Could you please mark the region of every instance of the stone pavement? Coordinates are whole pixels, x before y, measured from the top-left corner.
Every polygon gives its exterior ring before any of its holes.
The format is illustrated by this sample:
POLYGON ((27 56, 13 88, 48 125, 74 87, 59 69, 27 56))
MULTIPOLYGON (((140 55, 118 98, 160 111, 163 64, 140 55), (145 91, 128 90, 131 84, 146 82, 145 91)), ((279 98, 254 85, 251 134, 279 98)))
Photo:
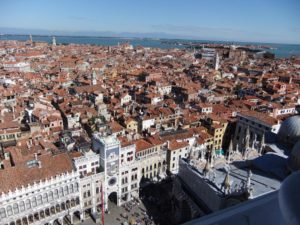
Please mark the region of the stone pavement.
MULTIPOLYGON (((122 225, 124 221, 125 222, 128 222, 133 219, 136 221, 141 220, 144 216, 145 218, 145 213, 146 211, 144 206, 140 201, 139 205, 132 206, 131 210, 127 211, 124 206, 118 207, 115 203, 109 202, 109 213, 105 213, 105 225, 122 225), (127 219, 121 216, 125 214, 127 215, 127 219)), ((79 223, 82 225, 94 225, 96 224, 91 218, 87 218, 83 223, 79 223)), ((146 225, 144 221, 139 224, 144 225, 146 225)))

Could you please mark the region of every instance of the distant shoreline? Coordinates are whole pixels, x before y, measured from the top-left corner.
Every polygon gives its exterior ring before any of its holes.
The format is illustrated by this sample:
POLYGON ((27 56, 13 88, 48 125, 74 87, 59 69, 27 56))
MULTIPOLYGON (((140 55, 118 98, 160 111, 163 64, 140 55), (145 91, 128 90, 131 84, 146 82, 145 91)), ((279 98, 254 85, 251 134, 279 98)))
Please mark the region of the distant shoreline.
MULTIPOLYGON (((33 37, 53 37, 53 36, 57 37, 78 38, 91 38, 108 39, 106 38, 113 39, 126 39, 130 40, 134 39, 139 40, 158 40, 156 41, 162 40, 181 41, 202 42, 214 43, 235 44, 246 44, 244 45, 251 44, 255 44, 260 45, 264 44, 273 45, 291 45, 300 46, 300 44, 288 43, 280 43, 266 42, 262 42, 248 41, 250 42, 244 41, 235 41, 217 40, 195 39, 175 38, 168 38, 140 37, 136 37, 132 36, 132 37, 112 36, 100 36, 94 35, 96 36, 86 35, 69 35, 51 34, 32 34, 33 37)), ((0 38, 2 36, 28 36, 29 38, 30 33, 16 34, 6 33, 8 34, 0 34, 0 38)))
MULTIPOLYGON (((186 46, 196 46, 203 43, 210 44, 225 45, 250 46, 267 47, 265 48, 259 48, 265 50, 271 53, 275 54, 276 58, 288 58, 292 56, 300 56, 300 44, 282 44, 251 42, 243 42, 203 40, 178 39, 162 38, 123 37, 111 36, 99 36, 67 35, 47 35, 49 34, 41 35, 43 34, 36 35, 32 35, 34 41, 38 41, 50 43, 52 42, 52 37, 55 36, 58 44, 87 44, 94 45, 113 46, 124 43, 128 42, 134 46, 141 46, 146 47, 166 49, 176 48, 183 49, 188 47, 186 46)), ((0 34, 0 40, 9 40, 24 41, 29 40, 29 34, 0 34)))

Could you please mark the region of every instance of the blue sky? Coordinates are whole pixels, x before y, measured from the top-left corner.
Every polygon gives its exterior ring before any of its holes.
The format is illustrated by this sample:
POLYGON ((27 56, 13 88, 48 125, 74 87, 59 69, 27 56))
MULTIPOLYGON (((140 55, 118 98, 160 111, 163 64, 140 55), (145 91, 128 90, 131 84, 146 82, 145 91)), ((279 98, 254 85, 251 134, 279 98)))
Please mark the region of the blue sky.
POLYGON ((155 33, 159 36, 164 33, 171 37, 182 37, 217 40, 240 41, 254 41, 282 43, 300 43, 300 0, 178 0, 58 0, 0 0, 0 33, 2 28, 35 29, 43 29, 53 33, 58 32, 69 32, 80 31, 87 32, 109 31, 119 33, 125 32, 136 33, 145 33, 145 37, 150 33, 155 33))

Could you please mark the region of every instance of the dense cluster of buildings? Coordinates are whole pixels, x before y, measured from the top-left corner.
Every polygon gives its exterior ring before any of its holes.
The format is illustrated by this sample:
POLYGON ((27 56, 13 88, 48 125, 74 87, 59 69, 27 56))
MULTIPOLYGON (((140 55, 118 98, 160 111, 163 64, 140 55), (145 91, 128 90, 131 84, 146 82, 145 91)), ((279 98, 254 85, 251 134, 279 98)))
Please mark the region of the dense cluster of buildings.
POLYGON ((136 47, 126 44, 116 46, 66 45, 57 45, 54 37, 52 44, 31 41, 0 41, 0 224, 9 225, 44 224, 52 225, 57 222, 84 220, 88 214, 98 219, 102 208, 109 210, 109 199, 119 205, 138 197, 141 181, 146 180, 158 181, 167 176, 179 174, 184 185, 201 201, 205 212, 209 213, 278 189, 282 180, 291 172, 300 168, 300 121, 297 108, 300 104, 300 58, 272 59, 236 46, 222 52, 219 48, 204 48, 197 53, 184 49, 163 49, 136 47), (277 169, 264 167, 264 159, 272 156, 280 157, 277 169), (197 187, 203 194, 198 196, 197 187), (264 178, 263 173, 269 174, 264 178))

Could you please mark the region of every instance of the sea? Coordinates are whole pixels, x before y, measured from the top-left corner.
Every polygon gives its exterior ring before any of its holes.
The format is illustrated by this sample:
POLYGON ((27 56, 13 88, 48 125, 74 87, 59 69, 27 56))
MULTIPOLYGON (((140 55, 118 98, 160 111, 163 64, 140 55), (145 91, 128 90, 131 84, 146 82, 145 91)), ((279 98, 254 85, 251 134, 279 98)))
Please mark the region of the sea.
MULTIPOLYGON (((246 45, 254 45, 267 46, 271 48, 265 50, 275 54, 276 58, 287 58, 293 56, 300 56, 300 44, 276 44, 272 43, 242 42, 229 42, 221 41, 199 40, 170 39, 139 38, 133 38, 111 37, 99 37, 77 36, 56 36, 56 44, 86 44, 97 45, 112 46, 124 43, 129 43, 134 46, 140 46, 147 47, 168 49, 169 48, 186 48, 185 43, 196 43, 223 44, 246 45)), ((29 40, 29 35, 0 35, 0 40, 17 40, 24 41, 29 40)), ((33 41, 41 41, 51 43, 52 41, 52 36, 42 35, 32 35, 33 41)))

